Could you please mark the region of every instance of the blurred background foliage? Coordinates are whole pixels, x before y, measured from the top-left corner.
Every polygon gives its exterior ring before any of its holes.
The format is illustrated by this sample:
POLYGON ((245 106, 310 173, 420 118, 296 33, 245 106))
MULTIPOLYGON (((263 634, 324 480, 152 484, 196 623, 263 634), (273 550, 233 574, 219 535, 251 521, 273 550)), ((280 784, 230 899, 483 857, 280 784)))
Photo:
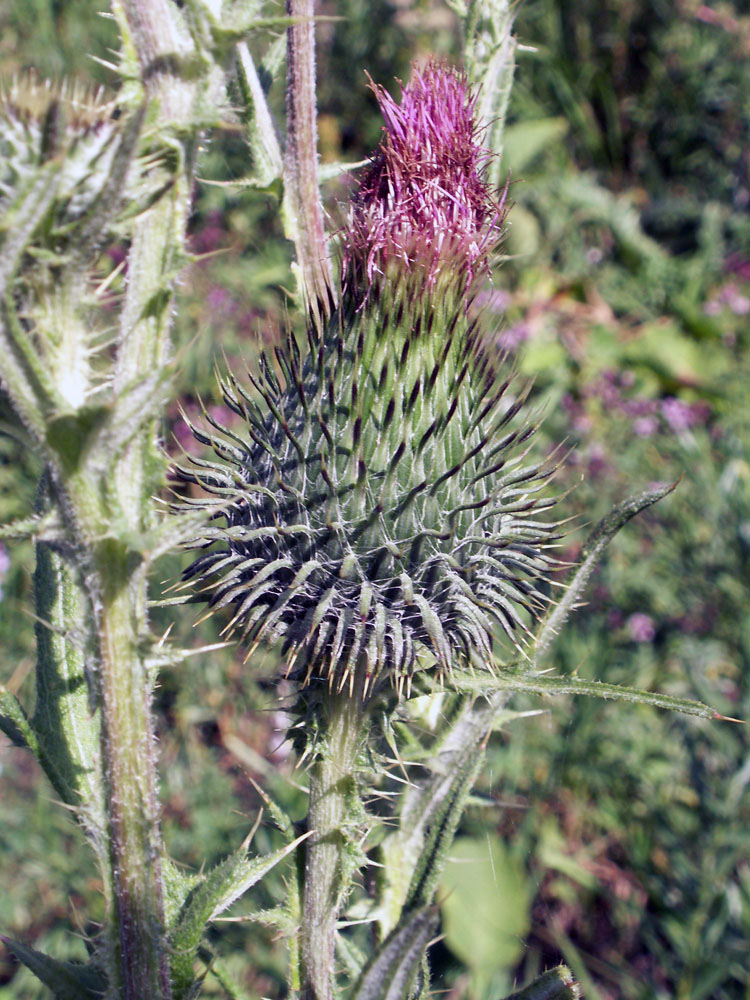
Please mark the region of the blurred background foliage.
MULTIPOLYGON (((683 478, 676 492, 621 533, 590 587, 589 599, 548 659, 552 669, 701 698, 728 716, 750 719, 750 3, 713 0, 526 0, 517 10, 518 62, 504 151, 515 206, 509 217, 505 263, 480 301, 522 374, 535 377, 535 395, 544 419, 539 446, 570 448, 559 473, 567 513, 577 516, 563 555, 574 558, 586 527, 618 500, 653 482, 683 478)), ((432 952, 433 969, 454 997, 491 1000, 562 957, 575 969, 590 1000, 736 1000, 750 996, 750 743, 747 727, 674 717, 641 707, 566 699, 543 703, 544 715, 516 722, 490 744, 488 764, 445 877, 444 939, 432 952)), ((297 818, 305 811, 285 733, 274 657, 257 658, 251 671, 233 648, 164 671, 158 695, 166 843, 178 862, 193 867, 221 856, 252 823, 262 802, 253 782, 260 782, 297 818)), ((176 396, 190 415, 215 404, 213 363, 241 368, 289 320, 290 250, 278 226, 277 193, 244 186, 249 154, 228 107, 226 127, 207 137, 191 227, 195 263, 182 277, 175 355, 176 396)), ((81 841, 27 756, 3 747, 0 929, 60 957, 81 953, 101 905, 96 877, 81 841)), ((437 0, 342 0, 319 5, 342 19, 318 26, 322 163, 361 160, 377 142, 380 121, 363 72, 389 87, 408 76, 410 59, 435 52, 456 59, 460 44, 452 11, 437 0)), ((8 0, 0 9, 0 55, 3 77, 34 69, 41 78, 67 75, 111 86, 108 48, 116 44, 115 28, 92 1, 8 0)), ((282 870, 215 936, 239 996, 281 996, 286 973, 284 943, 246 919, 282 898, 282 870)), ((28 546, 0 547, 1 678, 29 704, 33 699, 33 619, 28 615, 33 554, 28 546)), ((33 504, 37 467, 15 442, 6 414, 0 410, 0 520, 17 516, 33 504)), ((0 999, 33 1000, 46 994, 7 956, 0 959, 0 999)), ((191 628, 193 614, 156 609, 154 624, 195 645, 215 639, 216 625, 191 628)), ((283 43, 271 36, 251 40, 266 80, 282 69, 283 43)), ((163 429, 168 452, 192 446, 174 405, 163 429)), ((348 181, 327 185, 332 230, 339 227, 348 181)), ((124 248, 112 245, 99 263, 104 274, 122 258, 124 248)), ((178 556, 163 560, 162 580, 177 579, 178 556)), ((269 93, 280 117, 284 90, 277 78, 269 93)), ((260 847, 273 843, 273 828, 261 825, 260 847)), ((215 981, 206 996, 231 996, 215 981)), ((517 699, 519 708, 539 708, 539 700, 517 699)))

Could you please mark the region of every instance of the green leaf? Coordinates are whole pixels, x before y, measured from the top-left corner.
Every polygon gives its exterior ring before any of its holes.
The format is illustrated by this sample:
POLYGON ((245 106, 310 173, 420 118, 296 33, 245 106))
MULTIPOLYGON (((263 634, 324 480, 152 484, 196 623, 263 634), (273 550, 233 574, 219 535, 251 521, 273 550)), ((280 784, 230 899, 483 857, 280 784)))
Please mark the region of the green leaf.
POLYGON ((235 981, 221 960, 208 948, 204 946, 199 949, 200 958, 208 965, 208 973, 215 978, 225 991, 230 1000, 250 1000, 248 995, 235 981))
POLYGON ((200 876, 182 871, 177 865, 165 856, 162 860, 162 867, 164 898, 164 908, 165 922, 168 929, 172 929, 176 924, 190 894, 200 882, 200 876))
POLYGON ((283 160, 280 145, 260 80, 248 48, 244 42, 240 42, 237 47, 237 71, 240 91, 245 105, 244 119, 248 129, 248 142, 253 158, 253 182, 262 188, 266 188, 282 176, 283 160))
POLYGON ((399 924, 385 940, 373 957, 357 983, 351 1000, 405 1000, 408 996, 430 939, 435 936, 438 925, 438 915, 435 907, 423 907, 405 915, 399 924))
POLYGON ((476 993, 483 995, 494 973, 513 965, 522 953, 524 937, 529 927, 532 890, 516 859, 511 857, 498 836, 489 834, 485 837, 472 838, 464 837, 456 839, 441 882, 443 925, 446 944, 472 971, 478 982, 476 993))
POLYGON ((580 1000, 582 994, 579 986, 575 981, 569 968, 563 964, 544 974, 522 990, 509 995, 505 1000, 580 1000))
POLYGON ((13 280, 29 240, 54 201, 60 178, 60 163, 56 160, 52 160, 36 171, 31 181, 0 219, 0 297, 3 301, 3 314, 0 318, 0 366, 5 390, 25 427, 39 441, 43 438, 45 413, 51 404, 48 381, 22 324, 18 321, 11 295, 13 280))
POLYGON ((39 748, 38 741, 34 732, 22 707, 15 696, 9 692, 4 685, 0 685, 0 728, 16 746, 30 749, 38 756, 39 748))
POLYGON ((410 788, 403 798, 398 832, 385 837, 382 846, 383 873, 379 916, 381 930, 387 935, 399 921, 404 910, 430 903, 440 878, 455 831, 483 759, 477 746, 487 726, 479 724, 464 741, 442 755, 439 749, 428 765, 434 768, 433 773, 421 783, 410 788))
POLYGON ((63 472, 67 475, 76 473, 90 445, 107 420, 109 409, 105 404, 94 406, 83 406, 74 412, 64 413, 47 420, 46 442, 58 461, 63 472))
POLYGON ((477 752, 468 756, 463 766, 453 774, 449 794, 444 797, 441 807, 430 823, 422 850, 418 858, 404 907, 410 909, 417 905, 425 905, 431 903, 452 847, 454 837, 464 809, 483 761, 483 753, 477 752))
POLYGON ((211 921, 238 899, 280 861, 295 849, 309 834, 305 834, 284 847, 266 856, 252 859, 247 856, 248 842, 244 842, 237 851, 214 868, 190 896, 171 936, 171 968, 173 980, 174 995, 177 1000, 188 996, 193 980, 193 964, 202 935, 211 921))
POLYGON ((629 498, 618 505, 602 519, 586 541, 582 551, 582 561, 567 584, 564 596, 545 618, 535 640, 531 654, 532 663, 536 666, 543 653, 551 646, 572 610, 578 605, 592 572, 610 541, 629 520, 673 491, 679 481, 660 486, 629 498))
POLYGON ((126 122, 121 134, 119 143, 109 166, 107 179, 83 218, 77 221, 73 266, 83 267, 106 231, 106 227, 121 207, 127 187, 127 178, 135 157, 147 106, 143 104, 126 122))
POLYGON ((44 516, 36 514, 23 518, 19 518, 6 524, 0 525, 0 539, 7 540, 23 540, 32 539, 58 542, 62 541, 61 526, 57 512, 51 511, 44 516))
POLYGON ((610 700, 619 700, 679 712, 683 714, 714 720, 737 721, 720 715, 717 711, 700 702, 675 696, 570 676, 561 677, 544 674, 504 671, 495 676, 479 676, 455 672, 451 683, 457 689, 483 695, 490 695, 500 691, 523 692, 544 695, 588 695, 610 700))
POLYGON ((504 167, 515 177, 546 148, 561 141, 568 132, 569 122, 560 116, 540 119, 523 121, 506 127, 504 139, 504 167))
POLYGON ((82 588, 79 575, 63 557, 46 544, 36 544, 37 563, 34 575, 37 656, 36 671, 36 704, 30 723, 38 740, 37 756, 62 800, 73 807, 85 807, 87 822, 95 825, 102 834, 107 825, 101 771, 98 765, 100 748, 100 718, 92 707, 86 650, 90 627, 90 605, 82 588))
POLYGON ((335 941, 336 955, 351 979, 359 979, 366 964, 366 956, 356 944, 348 937, 338 934, 335 941))
POLYGON ((4 686, 0 684, 0 728, 16 746, 28 749, 34 754, 61 800, 71 804, 80 804, 80 800, 71 801, 71 786, 65 775, 61 771, 56 760, 50 757, 18 700, 4 686))
POLYGON ((90 965, 58 961, 34 949, 0 935, 0 938, 24 965, 46 986, 54 993, 57 1000, 96 1000, 104 995, 106 984, 102 971, 90 965))

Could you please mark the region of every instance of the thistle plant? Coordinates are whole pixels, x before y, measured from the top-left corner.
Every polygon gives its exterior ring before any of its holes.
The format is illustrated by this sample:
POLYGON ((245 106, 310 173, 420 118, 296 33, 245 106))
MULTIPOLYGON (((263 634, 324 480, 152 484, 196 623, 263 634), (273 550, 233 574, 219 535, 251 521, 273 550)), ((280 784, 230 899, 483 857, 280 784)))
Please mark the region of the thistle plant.
MULTIPOLYGON (((434 62, 414 70, 398 102, 372 83, 385 123, 380 146, 360 176, 341 231, 339 289, 334 285, 317 181, 312 3, 290 0, 283 19, 249 17, 246 5, 160 0, 117 0, 111 8, 122 33, 121 92, 106 101, 30 85, 9 90, 2 107, 0 386, 16 417, 14 432, 40 456, 43 469, 35 513, 0 530, 1 539, 31 537, 36 541, 37 703, 30 713, 3 688, 0 721, 9 738, 33 752, 93 847, 102 877, 108 916, 86 965, 69 964, 14 942, 14 951, 57 996, 168 1000, 197 996, 216 959, 201 943, 210 923, 287 855, 293 855, 286 905, 265 918, 290 938, 290 989, 308 1000, 329 1000, 345 986, 353 1000, 394 1000, 428 994, 427 950, 440 924, 435 894, 491 729, 514 716, 505 705, 513 692, 575 692, 644 701, 709 718, 716 713, 690 701, 550 675, 540 666, 610 538, 629 518, 670 491, 665 486, 624 502, 594 531, 558 602, 553 585, 563 569, 555 554, 562 529, 552 477, 556 458, 536 455, 527 397, 479 309, 478 289, 491 280, 507 210, 507 190, 497 184, 501 131, 496 121, 513 79, 512 7, 499 1, 454 6, 466 34, 467 72, 434 62), (177 599, 204 602, 249 659, 259 643, 277 648, 294 691, 293 741, 309 776, 309 811, 301 837, 276 805, 268 804, 286 843, 270 855, 254 857, 247 842, 204 876, 183 875, 171 861, 160 834, 151 696, 160 666, 190 654, 151 634, 148 581, 154 560, 180 544, 194 551, 177 599), (221 376, 222 399, 237 420, 224 424, 208 412, 192 429, 206 450, 174 467, 181 494, 165 518, 154 501, 167 476, 157 431, 172 367, 169 332, 175 278, 188 259, 183 238, 201 135, 222 112, 246 123, 257 184, 281 183, 286 234, 295 246, 299 304, 306 318, 306 335, 265 351, 253 371, 221 376), (287 134, 284 154, 245 38, 256 25, 287 30, 287 134), (443 728, 421 752, 418 776, 400 758, 399 740, 417 695, 446 698, 443 728), (115 236, 130 247, 115 334, 96 308, 119 275, 95 281, 100 250, 115 236), (380 874, 366 906, 373 933, 368 954, 339 925, 363 868, 374 863, 380 874), (372 795, 388 794, 390 754, 409 776, 387 817, 368 806, 372 795), (232 75, 244 107, 232 109, 225 82, 232 75)), ((548 972, 518 998, 577 996, 568 970, 548 972)))
POLYGON ((346 819, 347 782, 353 782, 369 706, 391 690, 405 697, 429 670, 447 682, 458 665, 489 668, 495 629, 521 651, 528 616, 545 606, 539 583, 554 564, 550 551, 558 526, 539 515, 555 501, 543 491, 551 470, 546 463, 527 461, 530 426, 513 422, 523 405, 523 393, 510 399, 506 367, 470 314, 473 289, 486 274, 501 230, 503 204, 494 200, 482 177, 483 152, 471 92, 462 74, 433 64, 414 72, 399 107, 382 89, 375 89, 386 123, 382 146, 363 176, 346 225, 341 303, 323 328, 310 321, 304 355, 290 334, 284 348, 264 358, 246 386, 232 375, 222 382, 223 403, 243 421, 243 430, 227 428, 208 415, 209 434, 195 428, 197 438, 211 445, 216 460, 194 459, 177 474, 203 491, 186 508, 207 507, 215 516, 190 545, 206 551, 185 572, 213 611, 230 608, 223 634, 251 643, 281 641, 289 675, 296 681, 316 763, 312 772, 310 825, 316 832, 308 844, 305 895, 306 956, 310 995, 329 996, 339 875, 328 841, 346 819))

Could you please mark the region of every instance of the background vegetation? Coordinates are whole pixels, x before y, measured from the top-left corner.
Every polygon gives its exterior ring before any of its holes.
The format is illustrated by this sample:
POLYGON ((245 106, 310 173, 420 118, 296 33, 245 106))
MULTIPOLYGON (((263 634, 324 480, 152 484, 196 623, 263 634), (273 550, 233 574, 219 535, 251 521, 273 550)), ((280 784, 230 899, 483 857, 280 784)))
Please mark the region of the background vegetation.
MULTIPOLYGON (((548 449, 567 441, 560 481, 575 488, 565 503, 581 525, 648 483, 683 477, 677 492, 622 531, 590 589, 588 604, 556 649, 556 669, 703 699, 731 717, 750 718, 750 156, 750 7, 746 2, 701 4, 688 0, 527 0, 517 11, 519 54, 504 161, 513 178, 507 261, 482 305, 496 311, 498 335, 536 386, 548 449)), ((432 957, 453 995, 491 1000, 513 981, 564 957, 580 978, 588 998, 741 998, 750 992, 750 743, 747 728, 666 715, 647 708, 562 699, 496 741, 446 878, 443 941, 432 957)), ((164 672, 158 696, 166 844, 182 865, 226 854, 259 806, 256 777, 296 816, 305 812, 288 745, 283 743, 284 716, 270 656, 250 674, 230 648, 164 672)), ((291 253, 271 210, 275 193, 241 186, 249 152, 233 132, 228 108, 226 129, 208 137, 191 229, 196 261, 183 277, 176 340, 179 398, 189 413, 216 399, 212 365, 224 353, 232 365, 251 363, 257 338, 272 338, 284 322, 291 253)), ((320 7, 343 18, 318 28, 322 161, 361 160, 378 140, 379 121, 363 72, 390 87, 414 56, 458 50, 450 6, 437 2, 343 0, 320 7)), ((68 928, 81 904, 95 913, 99 891, 90 861, 63 810, 49 810, 50 791, 28 755, 3 747, 0 929, 47 951, 71 953, 68 928)), ((9 0, 0 12, 2 76, 34 68, 40 77, 70 75, 107 84, 106 60, 116 32, 94 3, 9 0)), ((32 551, 0 548, 0 672, 15 692, 32 683, 33 621, 21 613, 29 604, 32 551)), ((286 972, 283 943, 237 919, 220 932, 234 942, 230 971, 247 996, 279 996, 286 972)), ((28 511, 36 484, 34 460, 0 432, 0 520, 28 511)), ((0 958, 1 1000, 32 1000, 45 992, 8 957, 0 958)), ((190 613, 157 612, 190 642, 212 641, 209 625, 193 630, 190 613)), ((175 406, 164 432, 165 448, 191 447, 175 406)), ((253 908, 274 906, 274 880, 264 882, 253 908)), ((347 194, 344 181, 329 186, 331 215, 347 194)), ((164 560, 163 579, 176 579, 178 561, 164 560)), ((269 36, 262 51, 284 57, 269 36)), ((575 525, 565 554, 576 555, 575 525)))

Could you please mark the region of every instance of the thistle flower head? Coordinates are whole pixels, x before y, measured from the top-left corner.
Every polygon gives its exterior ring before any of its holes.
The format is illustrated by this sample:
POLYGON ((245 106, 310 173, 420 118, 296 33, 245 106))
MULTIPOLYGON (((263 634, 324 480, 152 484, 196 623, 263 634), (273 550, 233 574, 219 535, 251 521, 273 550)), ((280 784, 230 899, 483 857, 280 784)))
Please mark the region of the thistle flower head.
POLYGON ((456 665, 489 663, 496 633, 521 649, 530 620, 545 604, 543 581, 556 562, 551 553, 559 526, 538 516, 556 503, 546 490, 551 464, 528 458, 532 428, 523 418, 524 393, 514 393, 512 380, 486 346, 466 308, 474 274, 484 268, 500 214, 481 178, 484 153, 478 143, 472 100, 462 75, 435 65, 414 76, 399 107, 379 90, 387 134, 363 181, 351 212, 345 252, 345 295, 325 331, 310 323, 306 353, 290 334, 284 349, 265 353, 247 385, 231 375, 221 384, 225 404, 239 419, 239 426, 223 425, 209 413, 194 435, 213 449, 214 458, 193 458, 176 470, 183 482, 200 487, 181 509, 207 508, 214 516, 188 544, 200 553, 184 574, 212 610, 229 609, 225 633, 249 642, 281 643, 291 670, 307 690, 321 680, 337 690, 356 687, 368 695, 390 683, 401 693, 419 670, 434 669, 447 678, 456 665), (370 274, 378 277, 376 295, 366 291, 370 274))
POLYGON ((423 70, 415 68, 399 104, 381 87, 371 83, 385 121, 380 147, 364 173, 350 210, 344 249, 343 280, 349 290, 371 285, 376 276, 386 272, 391 261, 408 270, 426 268, 429 286, 445 268, 465 279, 486 268, 487 253, 499 238, 504 205, 494 200, 483 177, 488 152, 480 144, 480 130, 475 118, 475 99, 463 74, 433 61, 423 70))

